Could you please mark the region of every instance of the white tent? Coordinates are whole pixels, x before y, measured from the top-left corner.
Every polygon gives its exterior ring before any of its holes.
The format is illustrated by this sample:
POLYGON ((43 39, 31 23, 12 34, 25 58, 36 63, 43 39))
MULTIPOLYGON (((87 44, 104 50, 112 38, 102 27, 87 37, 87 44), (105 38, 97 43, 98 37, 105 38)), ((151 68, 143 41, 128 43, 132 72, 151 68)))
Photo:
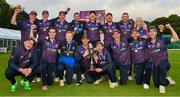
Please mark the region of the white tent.
POLYGON ((20 42, 19 42, 21 38, 21 35, 19 30, 15 30, 4 28, 0 28, 0 52, 9 52, 18 45, 19 45, 20 42))
POLYGON ((11 39, 20 40, 21 38, 20 31, 19 30, 15 30, 4 28, 0 28, 0 38, 3 39, 11 39))

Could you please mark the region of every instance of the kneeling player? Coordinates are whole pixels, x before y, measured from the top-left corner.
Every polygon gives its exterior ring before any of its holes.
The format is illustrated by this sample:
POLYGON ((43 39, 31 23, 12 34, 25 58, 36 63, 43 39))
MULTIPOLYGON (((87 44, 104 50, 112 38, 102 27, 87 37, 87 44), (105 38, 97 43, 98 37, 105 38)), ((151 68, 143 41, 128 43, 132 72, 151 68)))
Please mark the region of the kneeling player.
POLYGON ((100 41, 96 43, 96 52, 93 56, 95 63, 95 65, 91 67, 87 73, 85 75, 88 83, 90 83, 94 82, 94 84, 98 84, 102 81, 101 76, 104 75, 108 75, 111 82, 110 87, 110 88, 114 88, 118 86, 115 82, 116 82, 116 80, 115 76, 113 76, 112 68, 112 64, 111 57, 108 51, 105 49, 103 44, 100 41))
POLYGON ((156 88, 159 88, 159 92, 161 93, 165 93, 166 92, 165 89, 165 85, 166 87, 169 83, 170 82, 166 79, 167 73, 167 66, 169 65, 168 63, 168 59, 167 44, 178 41, 179 39, 178 35, 177 34, 171 26, 170 24, 166 24, 166 27, 170 29, 172 34, 172 38, 163 38, 161 39, 157 38, 157 31, 155 27, 153 26, 149 27, 149 31, 150 39, 149 38, 148 43, 147 45, 150 58, 151 62, 152 60, 153 68, 153 78, 154 84, 156 88))
POLYGON ((15 79, 15 76, 20 75, 22 76, 22 80, 20 82, 24 87, 25 90, 29 90, 31 89, 29 83, 30 80, 32 80, 32 76, 33 77, 35 73, 34 74, 34 69, 37 63, 36 52, 33 48, 34 42, 34 40, 30 38, 26 40, 25 40, 24 44, 21 46, 17 48, 16 48, 14 52, 12 52, 12 54, 10 58, 8 63, 8 67, 5 71, 5 75, 6 77, 11 83, 12 84, 11 89, 12 92, 15 92, 18 84, 17 83, 15 79))
MULTIPOLYGON (((75 68, 75 71, 78 71, 79 67, 78 63, 77 65, 77 61, 76 57, 75 52, 77 45, 77 44, 73 39, 73 33, 69 31, 70 32, 66 32, 66 37, 65 35, 66 42, 65 40, 62 44, 61 42, 60 51, 60 55, 58 61, 57 71, 59 75, 60 79, 59 77, 60 81, 60 86, 64 86, 64 79, 63 81, 64 74, 64 70, 66 70, 66 74, 65 76, 66 82, 67 84, 71 84, 72 83, 72 79, 74 71, 75 68)), ((82 76, 77 75, 77 83, 80 83, 81 77, 82 76)))

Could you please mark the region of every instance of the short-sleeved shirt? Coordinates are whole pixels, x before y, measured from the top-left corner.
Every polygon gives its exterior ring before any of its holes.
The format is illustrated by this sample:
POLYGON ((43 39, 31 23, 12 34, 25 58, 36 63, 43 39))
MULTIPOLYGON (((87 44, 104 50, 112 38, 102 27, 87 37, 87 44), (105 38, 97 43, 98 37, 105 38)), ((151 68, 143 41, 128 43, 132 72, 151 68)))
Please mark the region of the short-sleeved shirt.
MULTIPOLYGON (((28 37, 29 39, 31 27, 31 25, 35 24, 38 28, 38 22, 40 21, 36 20, 35 19, 34 23, 32 23, 28 20, 21 20, 17 21, 17 27, 21 29, 21 40, 22 44, 28 37)), ((37 29, 35 29, 34 31, 34 35, 36 38, 37 33, 37 29)))
POLYGON ((147 48, 147 40, 143 39, 137 39, 139 40, 134 40, 129 43, 131 58, 133 64, 141 63, 148 59, 147 48))
POLYGON ((113 42, 114 38, 113 40, 112 33, 115 32, 113 31, 117 29, 117 23, 113 22, 112 23, 112 24, 105 23, 102 27, 103 33, 104 31, 104 43, 105 47, 109 46, 110 43, 113 42))
POLYGON ((134 25, 134 21, 133 20, 129 20, 127 23, 123 23, 121 20, 118 24, 118 28, 121 33, 122 36, 127 39, 130 39, 131 35, 130 37, 131 33, 132 29, 133 31, 134 25))
POLYGON ((97 21, 93 22, 90 21, 86 23, 86 25, 87 35, 91 42, 92 41, 99 41, 100 39, 100 33, 99 32, 101 29, 102 28, 100 23, 96 23, 96 22, 97 21))
POLYGON ((167 44, 171 43, 171 38, 164 38, 160 39, 156 38, 156 42, 154 43, 151 42, 151 39, 148 40, 148 44, 147 44, 149 56, 150 56, 150 61, 152 61, 155 66, 156 64, 156 66, 160 64, 162 62, 160 61, 167 60, 168 59, 167 44))
POLYGON ((126 65, 131 63, 130 52, 129 45, 127 41, 127 40, 121 38, 120 42, 116 43, 114 40, 110 45, 110 48, 113 54, 114 60, 120 64, 122 65, 126 65))
POLYGON ((53 26, 57 29, 56 36, 56 40, 58 41, 62 41, 60 42, 65 41, 65 38, 66 32, 70 30, 70 24, 66 21, 65 20, 62 24, 59 20, 56 20, 53 25, 55 25, 53 26))

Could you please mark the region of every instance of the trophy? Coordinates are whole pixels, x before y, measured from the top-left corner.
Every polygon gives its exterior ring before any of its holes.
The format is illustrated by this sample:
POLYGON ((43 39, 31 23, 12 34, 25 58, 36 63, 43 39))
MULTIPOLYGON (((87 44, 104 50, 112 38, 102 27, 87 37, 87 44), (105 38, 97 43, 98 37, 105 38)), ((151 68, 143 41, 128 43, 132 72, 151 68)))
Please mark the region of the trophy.
POLYGON ((90 61, 90 68, 93 69, 94 67, 94 62, 93 57, 94 53, 95 53, 93 48, 91 48, 89 49, 90 61))

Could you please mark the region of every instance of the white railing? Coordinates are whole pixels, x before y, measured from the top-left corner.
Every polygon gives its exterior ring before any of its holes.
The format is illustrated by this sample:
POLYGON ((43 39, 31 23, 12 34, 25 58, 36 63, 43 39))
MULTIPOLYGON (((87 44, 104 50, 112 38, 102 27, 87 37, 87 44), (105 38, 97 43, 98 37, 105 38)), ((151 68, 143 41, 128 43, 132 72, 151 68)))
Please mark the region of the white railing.
POLYGON ((7 48, 5 47, 0 47, 0 52, 8 53, 7 52, 7 48))

